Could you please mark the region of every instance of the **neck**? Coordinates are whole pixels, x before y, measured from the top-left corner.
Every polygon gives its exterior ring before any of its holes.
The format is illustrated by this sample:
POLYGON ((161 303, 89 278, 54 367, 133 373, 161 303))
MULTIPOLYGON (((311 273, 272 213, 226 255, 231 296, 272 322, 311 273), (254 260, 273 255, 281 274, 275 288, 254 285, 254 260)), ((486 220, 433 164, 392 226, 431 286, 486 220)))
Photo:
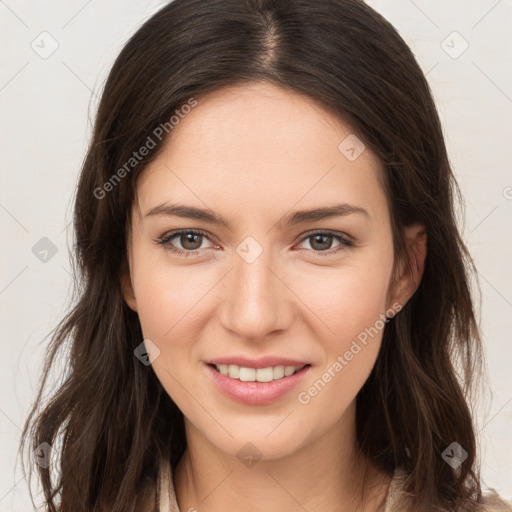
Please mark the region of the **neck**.
POLYGON ((391 477, 380 472, 358 451, 355 434, 355 405, 343 418, 321 437, 282 458, 270 460, 262 459, 249 466, 243 464, 239 458, 220 451, 188 422, 186 422, 187 448, 174 473, 175 490, 180 511, 221 512, 228 510, 245 510, 253 512, 278 512, 302 510, 322 510, 326 512, 355 511, 377 512, 385 500, 391 477))

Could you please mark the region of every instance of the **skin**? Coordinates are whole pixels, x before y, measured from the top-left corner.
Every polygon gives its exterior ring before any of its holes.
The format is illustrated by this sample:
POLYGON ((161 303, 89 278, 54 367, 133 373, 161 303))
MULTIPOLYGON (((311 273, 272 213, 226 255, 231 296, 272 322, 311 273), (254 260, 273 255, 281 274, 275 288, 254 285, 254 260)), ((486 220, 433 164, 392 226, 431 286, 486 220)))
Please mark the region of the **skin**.
POLYGON ((388 202, 378 178, 383 171, 377 158, 367 149, 352 162, 337 147, 351 132, 350 127, 309 98, 263 83, 226 88, 199 99, 196 107, 174 128, 162 154, 140 175, 128 243, 129 271, 121 278, 126 302, 139 316, 143 333, 161 352, 151 365, 163 386, 184 414, 188 447, 173 476, 180 510, 216 511, 241 510, 276 512, 303 510, 355 511, 364 499, 366 511, 375 511, 384 503, 391 475, 382 474, 356 450, 355 397, 372 370, 381 344, 382 328, 307 405, 298 400, 298 392, 306 391, 348 350, 361 332, 372 326, 396 303, 403 307, 421 279, 427 241, 421 225, 410 226, 405 233, 414 271, 392 282, 394 258, 388 202), (313 365, 304 382, 274 403, 256 406, 238 403, 222 394, 209 378, 204 361, 218 356, 243 355, 253 358, 267 354, 292 357, 313 365), (322 207, 343 202, 366 209, 368 215, 352 214, 290 226, 276 224, 291 211, 322 207), (197 220, 145 213, 157 206, 169 202, 213 210, 230 222, 230 228, 197 220), (250 235, 264 251, 250 264, 235 250, 250 235), (166 248, 155 241, 177 229, 203 229, 209 238, 174 237, 166 248), (351 237, 357 245, 347 248, 334 238, 317 241, 307 234, 313 230, 328 230, 351 237), (248 468, 236 453, 250 441, 263 458, 248 468), (168 247, 200 252, 186 257, 172 253, 168 247), (365 467, 367 487, 362 488, 365 467))

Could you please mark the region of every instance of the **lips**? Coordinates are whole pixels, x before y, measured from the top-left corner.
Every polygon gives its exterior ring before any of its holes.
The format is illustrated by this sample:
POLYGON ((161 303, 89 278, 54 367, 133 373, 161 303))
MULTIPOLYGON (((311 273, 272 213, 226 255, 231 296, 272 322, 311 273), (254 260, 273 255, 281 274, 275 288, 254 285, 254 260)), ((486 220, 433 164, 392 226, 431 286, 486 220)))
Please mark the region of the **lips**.
POLYGON ((279 366, 289 366, 302 367, 308 364, 308 362, 300 360, 283 357, 269 355, 258 358, 252 359, 242 356, 232 356, 212 359, 205 361, 205 363, 219 366, 222 365, 236 365, 240 367, 254 368, 255 369, 279 366))
MULTIPOLYGON (((257 361, 240 358, 224 358, 217 361, 235 361, 254 366, 239 367, 241 372, 243 367, 245 373, 266 371, 269 367, 267 361, 289 363, 300 363, 296 366, 275 365, 272 369, 295 368, 294 372, 290 374, 280 375, 275 379, 270 380, 266 378, 256 382, 253 375, 243 379, 241 373, 237 377, 231 377, 219 371, 217 365, 213 363, 204 364, 203 366, 210 380, 222 394, 235 401, 249 405, 264 405, 273 403, 284 397, 303 380, 312 369, 312 365, 285 358, 261 359, 257 361)), ((222 367, 233 370, 235 363, 228 365, 221 363, 222 367)))

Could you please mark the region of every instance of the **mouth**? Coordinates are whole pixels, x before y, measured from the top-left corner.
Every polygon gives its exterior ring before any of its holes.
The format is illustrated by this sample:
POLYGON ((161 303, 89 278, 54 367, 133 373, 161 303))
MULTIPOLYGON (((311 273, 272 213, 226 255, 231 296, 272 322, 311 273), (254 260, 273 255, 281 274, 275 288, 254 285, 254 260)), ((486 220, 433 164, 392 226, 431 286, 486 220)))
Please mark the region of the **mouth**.
POLYGON ((288 366, 282 365, 270 366, 263 368, 258 368, 246 367, 233 364, 219 364, 208 363, 209 366, 219 373, 232 379, 244 382, 253 382, 266 383, 279 380, 293 375, 307 367, 312 366, 309 364, 304 364, 296 366, 288 366))
POLYGON ((207 377, 217 390, 228 398, 243 404, 254 406, 259 406, 271 404, 286 396, 303 381, 312 369, 312 364, 302 364, 298 366, 288 366, 280 365, 261 368, 244 367, 232 364, 227 365, 223 364, 207 363, 202 367, 206 370, 207 377))

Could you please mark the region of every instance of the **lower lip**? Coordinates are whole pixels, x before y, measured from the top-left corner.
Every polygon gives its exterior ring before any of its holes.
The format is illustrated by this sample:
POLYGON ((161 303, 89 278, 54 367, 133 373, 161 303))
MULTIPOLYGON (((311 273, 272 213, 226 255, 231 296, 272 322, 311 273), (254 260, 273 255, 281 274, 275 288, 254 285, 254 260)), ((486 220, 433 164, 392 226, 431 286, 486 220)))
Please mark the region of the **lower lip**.
POLYGON ((245 404, 252 405, 262 405, 269 404, 277 400, 293 389, 305 376, 311 368, 309 365, 296 372, 293 375, 269 382, 246 382, 235 379, 220 373, 212 366, 205 364, 206 369, 216 385, 225 395, 232 399, 245 404))

